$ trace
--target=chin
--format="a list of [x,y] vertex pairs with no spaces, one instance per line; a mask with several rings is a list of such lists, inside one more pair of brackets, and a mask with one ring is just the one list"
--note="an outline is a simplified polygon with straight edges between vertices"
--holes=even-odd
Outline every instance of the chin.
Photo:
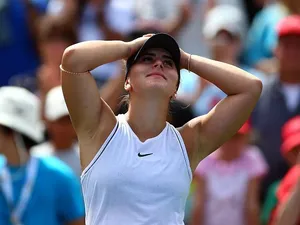
[[167,82],[148,81],[145,85],[145,89],[143,89],[151,92],[154,92],[156,94],[160,93],[161,94],[169,96],[168,92],[169,92],[170,88],[167,83]]

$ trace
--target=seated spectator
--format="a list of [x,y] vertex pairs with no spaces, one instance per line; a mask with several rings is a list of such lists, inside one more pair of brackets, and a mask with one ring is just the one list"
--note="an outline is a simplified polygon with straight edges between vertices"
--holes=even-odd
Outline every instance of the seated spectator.
[[[282,128],[282,136],[283,140],[281,148],[281,152],[285,157],[291,167],[291,168],[281,181],[277,190],[276,195],[278,201],[270,219],[270,225],[277,225],[277,223],[288,225],[297,224],[290,221],[286,221],[284,218],[279,218],[283,216],[281,214],[281,210],[287,202],[291,195],[293,191],[297,186],[297,183],[300,177],[300,172],[299,161],[297,164],[297,156],[299,156],[300,150],[300,116],[296,116],[288,121]],[[300,224],[300,213],[297,220],[298,224]],[[283,219],[286,223],[282,223]],[[279,220],[280,222],[276,221]]]
[[194,177],[196,184],[193,212],[190,225],[196,225],[200,224],[207,225],[223,224],[238,225],[243,225],[248,224],[255,225],[259,225],[259,212],[258,189],[261,178],[267,171],[267,165],[259,151],[256,147],[248,145],[248,136],[250,131],[250,127],[249,123],[245,123],[239,131],[216,151],[200,162],[195,172]]
[[41,57],[42,64],[39,71],[38,75],[39,87],[39,91],[41,95],[45,95],[49,90],[56,86],[60,84],[60,72],[59,67],[64,50],[69,46],[76,43],[77,41],[76,33],[73,27],[68,26],[62,21],[58,17],[52,16],[46,16],[40,21],[38,37],[38,45]]
[[37,75],[38,85],[38,93],[42,102],[42,109],[41,114],[43,119],[44,113],[43,114],[44,106],[44,100],[45,96],[52,88],[57,86],[61,84],[59,65],[60,65],[63,53],[66,48],[71,45],[77,42],[76,32],[74,31],[73,27],[69,26],[62,21],[59,17],[51,16],[46,16],[40,21],[39,30],[38,41],[38,45],[41,57],[42,64],[39,68]]
[[134,0],[135,4],[136,28],[142,30],[148,29],[147,30],[155,29],[161,32],[170,34],[175,37],[182,28],[186,25],[189,20],[191,16],[191,0],[165,0],[161,1],[153,0]]
[[280,21],[277,27],[276,32],[279,38],[275,49],[275,53],[278,63],[278,74],[269,82],[264,85],[264,90],[256,107],[251,116],[251,121],[255,135],[255,143],[261,150],[265,158],[268,163],[270,172],[263,178],[261,189],[261,202],[265,202],[265,197],[270,185],[279,180],[281,180],[288,170],[290,168],[281,153],[280,148],[282,141],[281,131],[282,127],[287,121],[295,116],[300,114],[300,66],[299,62],[300,54],[300,16],[296,15],[292,15],[285,18]]
[[[246,29],[245,18],[244,14],[237,7],[230,5],[218,5],[211,9],[207,14],[204,21],[203,34],[209,46],[211,54],[211,58],[215,60],[231,64],[232,65],[237,66],[258,77],[265,83],[265,75],[252,68],[240,63],[239,58],[242,48],[243,40],[245,36]],[[192,105],[196,115],[203,115],[210,111],[216,104],[226,96],[219,88],[206,82],[205,80],[201,79],[197,76],[191,76],[186,80],[186,72],[183,71],[182,84],[178,94],[180,100],[183,94],[185,95],[183,100],[195,105]],[[189,93],[184,93],[183,89],[184,89]],[[187,95],[192,99],[187,99]]]
[[37,1],[25,0],[2,0],[0,6],[0,25],[1,29],[0,36],[0,55],[1,69],[0,86],[11,84],[14,85],[23,86],[31,90],[36,90],[35,76],[39,63],[39,56],[36,48],[37,24],[42,15],[42,8],[43,4]]
[[43,137],[43,127],[40,120],[39,113],[39,99],[34,95],[25,89],[17,87],[1,87],[0,92],[0,154],[2,155],[0,164],[0,225],[28,224],[33,225],[60,225],[64,224],[73,225],[84,225],[84,207],[80,184],[72,170],[62,162],[52,157],[42,159],[31,156],[29,152],[32,146],[42,141]]
[[273,74],[277,72],[277,63],[274,57],[274,50],[277,44],[278,38],[276,30],[276,26],[281,19],[288,15],[300,13],[300,1],[280,0],[276,0],[275,2],[268,5],[260,12],[256,15],[248,33],[247,40],[245,44],[245,49],[243,55],[243,60],[246,65],[253,67],[268,74]]

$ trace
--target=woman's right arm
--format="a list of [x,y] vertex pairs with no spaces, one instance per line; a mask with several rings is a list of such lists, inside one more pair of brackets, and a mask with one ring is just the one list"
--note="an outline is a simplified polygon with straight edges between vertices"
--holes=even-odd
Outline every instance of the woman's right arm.
[[[112,130],[116,123],[116,119],[113,112],[103,99],[101,98],[95,81],[89,72],[99,66],[107,63],[125,58],[130,54],[130,44],[120,41],[89,41],[76,44],[69,47],[64,52],[61,65],[63,69],[61,72],[62,78],[62,86],[65,99],[71,118],[73,126],[77,134],[81,148],[81,162],[83,169],[87,166],[93,158]],[[73,73],[64,72],[68,71]]]

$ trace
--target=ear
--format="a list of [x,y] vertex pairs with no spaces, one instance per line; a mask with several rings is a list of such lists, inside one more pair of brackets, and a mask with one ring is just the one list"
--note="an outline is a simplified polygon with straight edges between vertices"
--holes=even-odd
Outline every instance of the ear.
[[129,80],[128,78],[125,82],[124,87],[125,91],[129,92],[131,89],[131,85]]
[[176,92],[171,96],[171,100],[175,100],[177,96],[177,92]]

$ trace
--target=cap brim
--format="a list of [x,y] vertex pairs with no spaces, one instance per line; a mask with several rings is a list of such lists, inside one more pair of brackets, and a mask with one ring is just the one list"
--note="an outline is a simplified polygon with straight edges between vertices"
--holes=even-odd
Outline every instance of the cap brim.
[[167,34],[161,33],[154,35],[148,39],[140,49],[127,60],[127,69],[132,66],[137,59],[146,51],[150,49],[158,48],[159,49],[163,49],[170,53],[171,56],[175,64],[178,71],[180,70],[180,49],[178,44],[174,38]]

